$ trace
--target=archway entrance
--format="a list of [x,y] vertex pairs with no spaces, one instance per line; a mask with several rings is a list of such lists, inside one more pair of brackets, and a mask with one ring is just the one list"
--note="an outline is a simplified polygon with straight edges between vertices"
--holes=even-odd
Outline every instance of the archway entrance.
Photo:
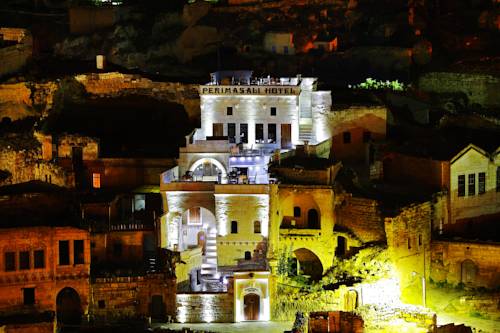
[[81,322],[82,312],[83,314],[80,297],[77,292],[72,288],[66,287],[59,292],[56,298],[56,310],[57,320],[58,326],[64,328],[64,326],[79,325]]
[[310,276],[313,281],[318,281],[321,279],[323,271],[323,267],[318,257],[311,251],[304,248],[294,250],[294,254],[297,259],[299,263],[298,274]]
[[193,180],[196,181],[205,181],[212,182],[225,183],[227,179],[227,173],[225,168],[222,163],[215,159],[211,158],[203,158],[198,160],[192,164],[189,170],[192,174]]
[[475,282],[477,272],[477,268],[475,264],[472,260],[466,259],[468,260],[463,261],[461,265],[461,282],[465,284],[471,284]]
[[244,319],[247,320],[259,320],[260,304],[260,296],[254,293],[251,293],[244,296]]

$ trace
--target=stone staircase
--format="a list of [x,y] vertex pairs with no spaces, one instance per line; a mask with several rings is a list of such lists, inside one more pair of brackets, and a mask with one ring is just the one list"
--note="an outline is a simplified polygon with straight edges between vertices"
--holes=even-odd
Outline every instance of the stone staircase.
[[206,278],[212,278],[216,277],[217,273],[217,251],[216,238],[217,234],[216,232],[216,228],[211,228],[208,232],[206,239],[206,251],[203,260],[201,268],[201,275]]
[[300,124],[299,127],[299,140],[303,142],[306,141],[307,141],[310,143],[312,143],[312,124]]

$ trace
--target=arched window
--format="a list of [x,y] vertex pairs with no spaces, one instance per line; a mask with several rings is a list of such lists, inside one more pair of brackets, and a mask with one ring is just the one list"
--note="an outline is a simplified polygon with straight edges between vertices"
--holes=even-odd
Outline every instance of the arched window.
[[238,222],[236,221],[231,221],[231,233],[233,234],[237,234],[238,232]]
[[261,232],[261,222],[259,221],[254,221],[254,233],[256,234],[260,234]]
[[308,228],[313,229],[320,229],[319,217],[318,213],[316,209],[310,209],[308,212]]

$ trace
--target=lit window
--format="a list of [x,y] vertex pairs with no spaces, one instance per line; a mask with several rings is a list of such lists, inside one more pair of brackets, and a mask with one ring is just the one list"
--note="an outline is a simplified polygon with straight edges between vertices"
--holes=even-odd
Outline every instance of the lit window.
[[238,225],[237,221],[231,221],[231,233],[233,234],[237,234],[238,232]]
[[475,194],[475,189],[476,175],[474,174],[469,174],[468,177],[468,196],[474,196]]
[[478,175],[478,194],[484,194],[486,190],[486,177],[484,172],[480,172]]
[[93,173],[92,176],[92,184],[93,188],[100,188],[101,186],[101,184],[100,173]]
[[458,196],[461,197],[465,196],[465,175],[459,175],[458,178]]
[[344,132],[343,135],[343,143],[346,144],[351,143],[351,133],[349,132]]

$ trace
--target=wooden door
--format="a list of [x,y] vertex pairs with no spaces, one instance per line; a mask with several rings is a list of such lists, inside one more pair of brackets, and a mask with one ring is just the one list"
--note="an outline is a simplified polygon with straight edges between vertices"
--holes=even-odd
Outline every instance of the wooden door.
[[223,135],[223,124],[221,123],[213,123],[213,136],[216,137],[222,137]]
[[260,299],[259,295],[251,293],[244,296],[244,312],[245,320],[258,320],[259,318],[260,304]]
[[281,148],[286,148],[284,149],[292,148],[291,141],[291,124],[281,124]]

